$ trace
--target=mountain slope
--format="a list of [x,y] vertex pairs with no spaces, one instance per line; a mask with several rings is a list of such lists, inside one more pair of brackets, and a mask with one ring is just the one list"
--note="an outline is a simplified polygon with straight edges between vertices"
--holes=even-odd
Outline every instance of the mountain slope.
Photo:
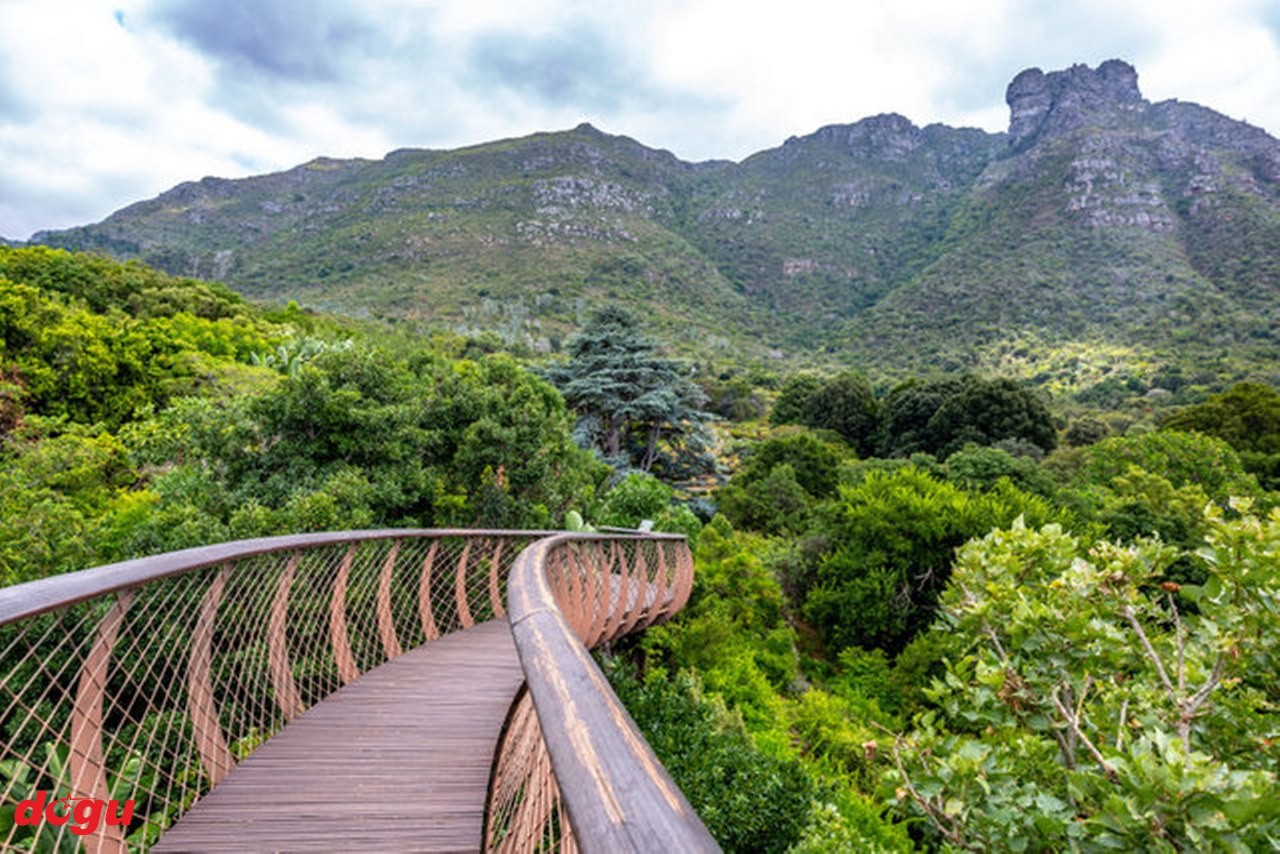
[[1280,280],[1280,143],[1263,132],[1194,104],[1143,100],[1134,68],[1116,60],[1054,72],[1024,71],[1007,88],[1011,119],[1006,135],[935,125],[921,128],[894,114],[824,128],[738,162],[693,163],[587,126],[449,151],[398,150],[379,161],[321,159],[282,173],[234,181],[205,178],[122,210],[97,225],[37,236],[42,242],[142,259],[173,272],[221,279],[248,294],[356,313],[499,331],[543,349],[554,347],[594,302],[616,301],[653,311],[664,329],[704,353],[833,352],[876,371],[990,365],[1030,341],[1037,353],[1075,346],[1126,347],[1135,364],[1181,349],[1230,349],[1261,365],[1274,357],[1273,330]]
[[846,339],[877,349],[926,331],[936,350],[917,354],[923,358],[954,353],[1025,333],[1057,339],[1111,340],[1154,346],[1177,344],[1239,345],[1270,340],[1280,291],[1280,182],[1280,146],[1265,133],[1195,105],[1143,101],[1131,68],[1115,61],[1093,71],[1080,67],[1048,75],[1024,73],[1011,84],[1007,97],[1013,116],[1009,154],[991,162],[976,179],[962,208],[952,218],[935,261],[847,326]]

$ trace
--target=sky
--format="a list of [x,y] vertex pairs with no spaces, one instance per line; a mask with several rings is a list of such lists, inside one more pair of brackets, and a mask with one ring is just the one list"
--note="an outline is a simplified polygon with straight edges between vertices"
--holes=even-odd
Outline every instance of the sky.
[[210,175],[232,178],[287,169],[319,156],[379,158],[399,147],[446,149],[588,123],[689,160],[738,159],[829,124],[848,123],[883,112],[899,112],[920,125],[936,122],[1001,131],[1007,127],[1006,85],[1021,70],[1035,66],[1047,71],[1119,57],[1136,66],[1145,98],[1191,100],[1280,135],[1280,0],[608,0],[0,0],[0,238],[27,239],[34,231],[88,224],[185,181]]

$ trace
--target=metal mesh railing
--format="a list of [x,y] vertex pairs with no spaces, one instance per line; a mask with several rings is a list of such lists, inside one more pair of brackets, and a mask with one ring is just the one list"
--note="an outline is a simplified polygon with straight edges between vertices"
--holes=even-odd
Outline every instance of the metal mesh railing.
[[361,673],[427,641],[503,615],[508,570],[521,549],[541,535],[523,532],[397,531],[274,538],[195,549],[0,589],[0,848],[51,851],[144,849],[252,750],[291,719]]
[[486,848],[500,852],[718,850],[714,841],[647,745],[586,650],[663,620],[682,608],[691,592],[694,565],[686,542],[682,537],[561,535],[531,544],[511,569],[508,599],[513,636],[527,678],[527,691],[516,700],[497,751],[486,819]]

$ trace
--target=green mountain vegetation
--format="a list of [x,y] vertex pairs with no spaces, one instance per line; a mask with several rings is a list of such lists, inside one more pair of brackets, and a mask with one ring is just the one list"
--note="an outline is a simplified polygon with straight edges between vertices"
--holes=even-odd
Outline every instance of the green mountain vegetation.
[[1014,79],[1008,134],[916,126],[894,115],[826,129],[737,163],[691,164],[588,127],[450,152],[399,151],[380,161],[318,161],[278,175],[183,185],[93,226],[41,238],[154,263],[39,247],[0,247],[0,584],[218,540],[295,531],[390,526],[635,526],[647,519],[690,536],[698,567],[687,610],[601,657],[619,695],[718,840],[730,851],[1271,850],[1280,845],[1280,636],[1280,396],[1274,336],[1280,143],[1196,105],[1143,101],[1132,67],[1116,62]]
[[1280,237],[1280,144],[1262,131],[1194,104],[1143,100],[1133,67],[1113,61],[1051,73],[1025,71],[1009,85],[1010,131],[1002,134],[932,125],[922,128],[895,114],[824,128],[738,162],[691,163],[588,126],[448,151],[400,150],[377,161],[320,159],[285,172],[238,180],[204,178],[124,209],[98,224],[37,235],[36,242],[139,259],[171,273],[224,281],[245,295],[412,324],[439,324],[464,333],[486,328],[540,352],[556,351],[599,302],[616,302],[653,317],[655,330],[686,351],[708,359],[789,358],[855,366],[878,380],[916,373],[973,369],[1030,379],[1056,394],[1140,397],[1250,378],[1273,382]]

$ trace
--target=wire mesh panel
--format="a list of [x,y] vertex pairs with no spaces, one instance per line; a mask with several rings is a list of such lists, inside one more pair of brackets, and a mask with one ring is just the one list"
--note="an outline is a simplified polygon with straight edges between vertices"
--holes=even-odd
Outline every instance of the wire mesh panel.
[[513,705],[498,753],[492,778],[485,839],[488,849],[503,854],[541,854],[554,851],[573,852],[577,850],[530,695],[524,690]]
[[146,848],[194,802],[285,723],[361,673],[436,637],[503,614],[507,569],[536,533],[409,531],[312,535],[234,543],[134,561],[0,590],[0,848],[49,851]]

